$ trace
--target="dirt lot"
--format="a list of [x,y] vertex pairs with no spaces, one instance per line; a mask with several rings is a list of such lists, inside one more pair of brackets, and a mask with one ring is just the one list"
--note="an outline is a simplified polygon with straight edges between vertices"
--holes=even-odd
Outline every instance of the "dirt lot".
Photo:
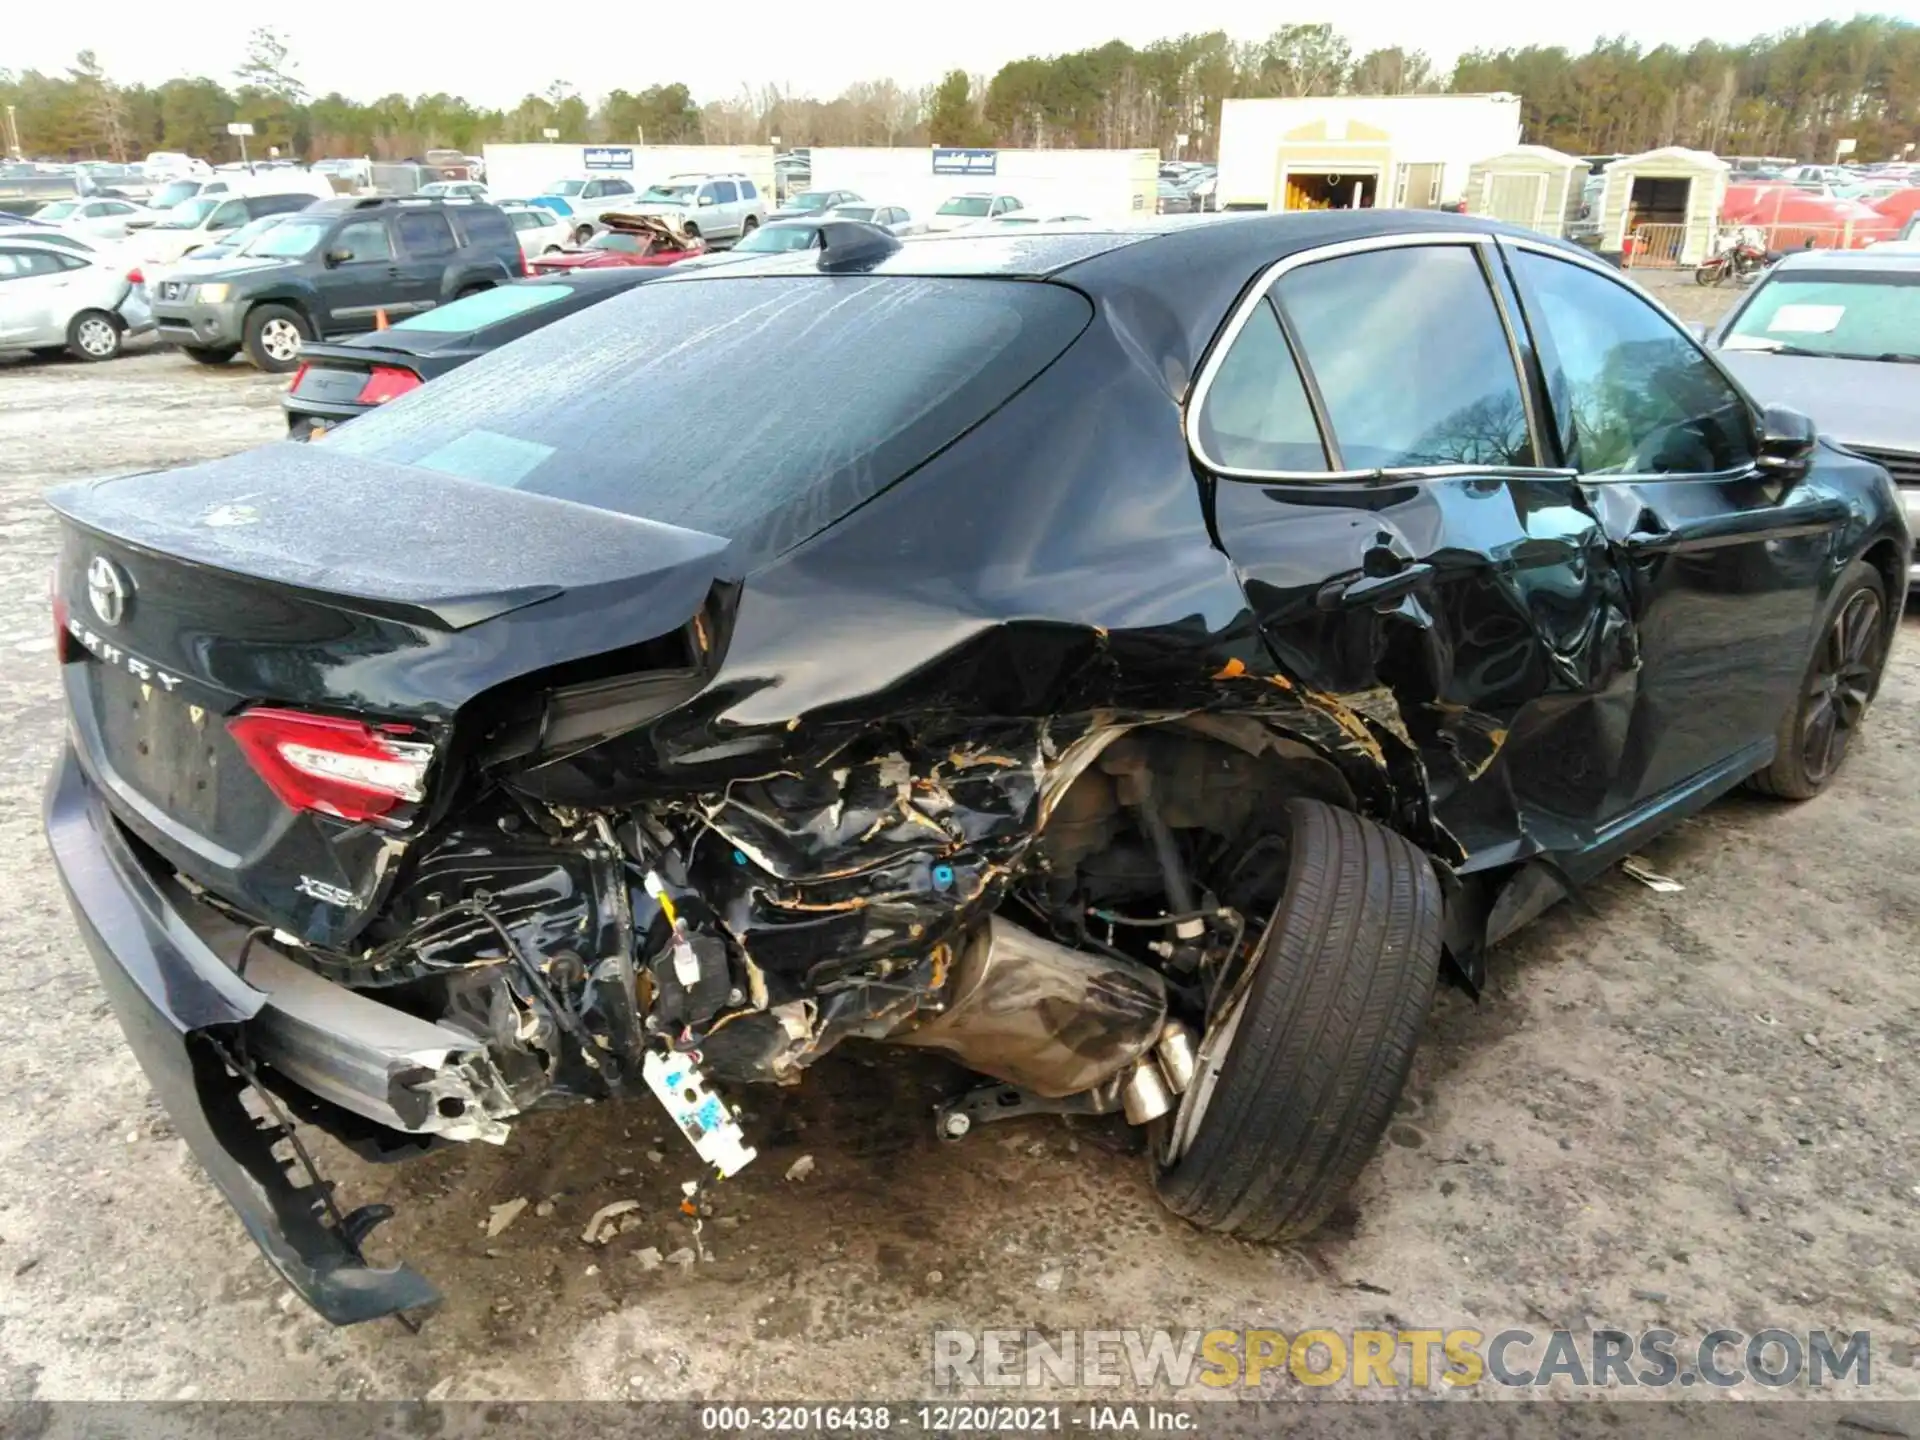
[[[839,1397],[925,1393],[933,1326],[1452,1326],[1811,1327],[1873,1330],[1876,1392],[1920,1396],[1913,1297],[1920,1288],[1920,976],[1914,965],[1920,918],[1920,617],[1910,616],[1871,726],[1834,793],[1802,807],[1734,797],[1648,849],[1648,860],[1687,888],[1659,895],[1617,874],[1593,891],[1593,917],[1563,907],[1496,953],[1484,999],[1442,994],[1399,1122],[1336,1224],[1309,1244],[1274,1251],[1194,1232],[1156,1206],[1142,1162],[1101,1130],[1042,1120],[987,1128],[958,1146],[932,1139],[927,1110],[956,1072],[871,1049],[830,1058],[799,1091],[746,1095],[762,1158],[726,1186],[700,1240],[712,1260],[647,1269],[640,1252],[695,1244],[675,1205],[694,1158],[646,1105],[555,1113],[522,1124],[506,1148],[457,1148],[390,1172],[323,1151],[350,1204],[387,1197],[400,1207],[375,1249],[408,1257],[450,1296],[417,1338],[390,1324],[331,1331],[282,1290],[152,1104],[73,931],[39,835],[38,786],[60,735],[44,584],[53,527],[37,495],[58,479],[214,456],[279,435],[276,380],[148,352],[102,367],[0,363],[0,598],[1,712],[15,741],[0,763],[0,886],[14,924],[0,988],[14,1021],[0,1061],[0,1397]],[[594,1208],[632,1198],[641,1224],[601,1249],[579,1239]],[[499,1237],[484,1234],[490,1207],[523,1196],[535,1202]],[[1679,287],[1689,306],[1722,299]],[[810,1178],[783,1178],[807,1154]]]

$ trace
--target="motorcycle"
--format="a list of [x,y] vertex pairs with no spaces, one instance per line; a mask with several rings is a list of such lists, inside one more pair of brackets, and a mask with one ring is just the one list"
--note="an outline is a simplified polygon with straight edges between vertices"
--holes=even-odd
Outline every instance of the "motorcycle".
[[1694,273],[1695,282],[1702,286],[1718,286],[1730,277],[1742,284],[1748,283],[1778,258],[1750,239],[1741,236],[1698,266]]

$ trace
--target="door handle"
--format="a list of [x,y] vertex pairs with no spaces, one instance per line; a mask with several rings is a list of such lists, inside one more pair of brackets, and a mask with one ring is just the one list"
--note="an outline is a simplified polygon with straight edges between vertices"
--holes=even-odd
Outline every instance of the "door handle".
[[1331,582],[1317,591],[1316,604],[1322,610],[1346,610],[1388,605],[1426,587],[1433,573],[1433,567],[1425,562],[1407,563],[1391,574],[1380,576],[1363,575],[1352,580]]

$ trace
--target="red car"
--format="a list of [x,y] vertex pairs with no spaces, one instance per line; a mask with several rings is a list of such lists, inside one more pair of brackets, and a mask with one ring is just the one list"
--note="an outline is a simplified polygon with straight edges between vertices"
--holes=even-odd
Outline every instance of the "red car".
[[610,228],[592,237],[582,248],[531,258],[530,273],[536,274],[584,268],[620,266],[665,266],[704,252],[704,243],[656,217],[604,215],[601,222]]

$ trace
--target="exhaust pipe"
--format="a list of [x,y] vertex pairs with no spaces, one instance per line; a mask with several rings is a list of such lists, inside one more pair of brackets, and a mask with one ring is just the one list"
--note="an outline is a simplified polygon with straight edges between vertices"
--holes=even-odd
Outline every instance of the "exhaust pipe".
[[[1064,947],[994,914],[968,938],[955,965],[945,1010],[910,1029],[888,1037],[892,1042],[944,1050],[970,1068],[1044,1098],[1058,1098],[1090,1090],[1148,1056],[1134,1074],[1153,1069],[1153,1083],[1161,1078],[1149,1053],[1161,1039],[1166,1021],[1166,991],[1160,975],[1134,962]],[[1162,1083],[1158,1097],[1145,1093],[1151,1082],[1141,1079],[1142,1094],[1128,1111],[1171,1108]]]

